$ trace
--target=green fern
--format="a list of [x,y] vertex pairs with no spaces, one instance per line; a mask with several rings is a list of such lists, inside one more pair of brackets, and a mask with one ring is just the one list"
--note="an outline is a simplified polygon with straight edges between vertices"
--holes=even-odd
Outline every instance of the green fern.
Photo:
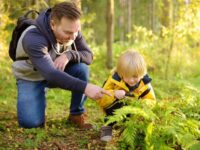
[[133,125],[135,124],[126,123],[124,131],[122,133],[121,137],[122,141],[123,141],[129,145],[127,146],[131,146],[129,147],[133,148],[135,147],[135,143],[137,131],[137,128]]
[[116,122],[116,125],[121,127],[120,144],[127,149],[138,149],[155,150],[160,149],[164,150],[179,149],[192,149],[200,144],[199,140],[200,138],[200,129],[199,131],[200,123],[198,120],[188,118],[188,115],[185,114],[185,109],[187,101],[183,101],[182,99],[178,99],[175,101],[167,100],[158,102],[156,106],[153,108],[144,107],[140,101],[134,101],[130,103],[122,108],[115,111],[113,116],[110,117],[107,123],[111,123]]

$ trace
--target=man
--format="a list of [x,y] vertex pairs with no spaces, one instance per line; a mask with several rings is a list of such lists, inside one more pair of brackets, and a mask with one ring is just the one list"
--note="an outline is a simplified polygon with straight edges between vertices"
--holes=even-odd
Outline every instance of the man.
[[18,91],[17,104],[18,122],[21,127],[27,128],[31,128],[43,126],[45,122],[45,108],[46,104],[45,93],[45,87],[57,87],[72,91],[69,120],[77,125],[81,128],[85,129],[89,129],[93,126],[85,122],[85,118],[86,114],[83,106],[86,98],[85,95],[92,99],[97,99],[101,98],[103,94],[110,94],[98,86],[88,83],[88,65],[91,64],[93,56],[84,39],[80,31],[80,22],[81,12],[74,3],[66,2],[62,2],[45,11],[40,14],[36,21],[36,25],[28,27],[22,34],[18,42],[16,54],[17,61],[13,62],[13,71],[17,81],[17,87]]

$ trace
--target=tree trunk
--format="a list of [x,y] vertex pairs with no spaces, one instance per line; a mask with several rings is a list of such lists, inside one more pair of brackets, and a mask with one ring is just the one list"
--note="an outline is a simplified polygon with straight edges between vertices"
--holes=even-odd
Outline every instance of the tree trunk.
[[169,8],[168,12],[169,12],[168,14],[169,20],[168,24],[169,28],[170,29],[172,34],[171,37],[171,41],[168,49],[166,49],[166,55],[167,53],[166,62],[165,75],[165,79],[168,79],[169,71],[171,70],[169,70],[171,63],[171,56],[174,46],[174,37],[175,39],[174,34],[174,16],[175,12],[174,11],[174,7],[173,2],[169,2]]
[[124,24],[125,28],[125,41],[129,40],[127,38],[127,34],[129,29],[128,28],[128,20],[129,22],[128,13],[128,1],[130,0],[124,0],[125,9],[123,10],[124,12],[125,23],[124,21],[125,25]]
[[120,8],[120,12],[121,14],[119,18],[119,22],[120,36],[120,41],[124,41],[125,39],[125,0],[119,0]]
[[128,19],[128,25],[127,30],[128,28],[127,32],[130,33],[132,30],[132,0],[128,0],[128,4],[127,2],[128,6],[128,16],[127,21]]
[[81,10],[81,0],[73,0],[73,1]]
[[114,26],[114,0],[107,0],[107,18],[106,16],[107,20],[107,60],[106,65],[110,70],[112,67],[113,62],[112,57],[112,50],[113,36],[114,32],[113,34]]
[[170,4],[169,0],[164,0],[163,3],[163,9],[161,21],[163,26],[168,27],[169,27],[169,21],[170,23],[169,18]]
[[150,27],[153,32],[155,31],[155,16],[154,11],[155,13],[155,7],[154,0],[150,1],[149,7],[149,10],[150,14],[149,12],[150,17],[149,21],[150,19]]

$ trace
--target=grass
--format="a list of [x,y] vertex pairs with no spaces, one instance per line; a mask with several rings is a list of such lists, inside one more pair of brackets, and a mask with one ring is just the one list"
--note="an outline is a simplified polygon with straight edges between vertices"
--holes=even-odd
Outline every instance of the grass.
[[[107,143],[101,142],[99,139],[100,132],[100,128],[103,124],[103,113],[97,105],[95,101],[88,99],[85,105],[87,111],[89,115],[89,122],[93,124],[94,128],[93,130],[86,131],[80,130],[76,128],[66,120],[69,114],[70,96],[70,92],[68,91],[57,89],[49,89],[47,93],[46,125],[45,128],[29,129],[25,129],[19,128],[17,123],[16,104],[16,98],[17,96],[15,80],[12,74],[11,67],[12,62],[8,57],[6,53],[0,50],[0,66],[1,66],[0,70],[1,74],[0,79],[0,138],[0,150],[8,149],[12,150],[17,149],[87,149],[91,150],[95,149],[118,149],[118,134],[114,132],[114,138],[111,142]],[[157,75],[155,72],[153,79],[153,85],[158,99],[161,100],[163,99],[174,100],[175,97],[182,97],[181,92],[184,92],[185,86],[193,88],[199,90],[200,79],[198,74],[193,77],[187,80],[178,80],[175,78],[166,81],[155,76]],[[105,65],[105,51],[100,51],[99,47],[93,49],[95,56],[94,63],[90,66],[91,72],[91,82],[101,86],[105,80],[108,76],[110,70],[106,69]]]
[[[89,131],[85,131],[77,129],[74,125],[69,123],[67,120],[69,114],[70,96],[70,92],[68,91],[57,89],[49,89],[47,93],[46,123],[45,130],[44,128],[30,129],[25,129],[19,128],[17,123],[16,104],[17,93],[16,90],[16,82],[12,74],[11,67],[12,62],[7,55],[7,54],[0,51],[1,58],[0,61],[1,66],[0,87],[0,150],[9,149],[74,149],[116,149],[116,142],[104,143],[99,140],[99,130],[103,123],[103,113],[97,105],[95,101],[88,99],[85,105],[87,111],[89,115],[89,122],[93,124],[94,129]],[[100,74],[93,73],[91,75],[93,79],[91,82],[95,83],[101,86],[106,77],[105,71],[100,71]],[[94,66],[90,66],[92,70],[96,67],[94,62]],[[107,69],[107,73],[109,72]]]

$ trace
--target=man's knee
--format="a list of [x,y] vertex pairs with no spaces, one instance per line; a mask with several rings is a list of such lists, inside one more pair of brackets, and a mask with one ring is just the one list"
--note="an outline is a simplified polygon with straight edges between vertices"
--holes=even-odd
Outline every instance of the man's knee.
[[80,65],[79,69],[78,69],[81,74],[86,77],[88,77],[89,71],[88,65],[87,65],[83,63],[78,64]]
[[18,122],[20,127],[27,128],[35,128],[43,126],[45,122],[45,115],[44,111],[40,109],[36,110],[35,111],[35,112],[32,110],[30,108],[28,112],[26,109],[23,109],[19,110],[18,108]]
[[34,119],[28,118],[26,119],[18,119],[19,126],[23,128],[32,128],[43,127],[44,125],[44,119],[36,119],[38,120]]
[[79,63],[74,66],[74,67],[76,71],[81,71],[79,72],[87,73],[89,70],[88,65],[87,65],[84,63]]
[[82,80],[87,81],[89,77],[89,69],[88,65],[87,65],[83,63],[75,63],[77,64],[73,64],[67,67],[66,68],[65,72],[69,73],[69,74]]

